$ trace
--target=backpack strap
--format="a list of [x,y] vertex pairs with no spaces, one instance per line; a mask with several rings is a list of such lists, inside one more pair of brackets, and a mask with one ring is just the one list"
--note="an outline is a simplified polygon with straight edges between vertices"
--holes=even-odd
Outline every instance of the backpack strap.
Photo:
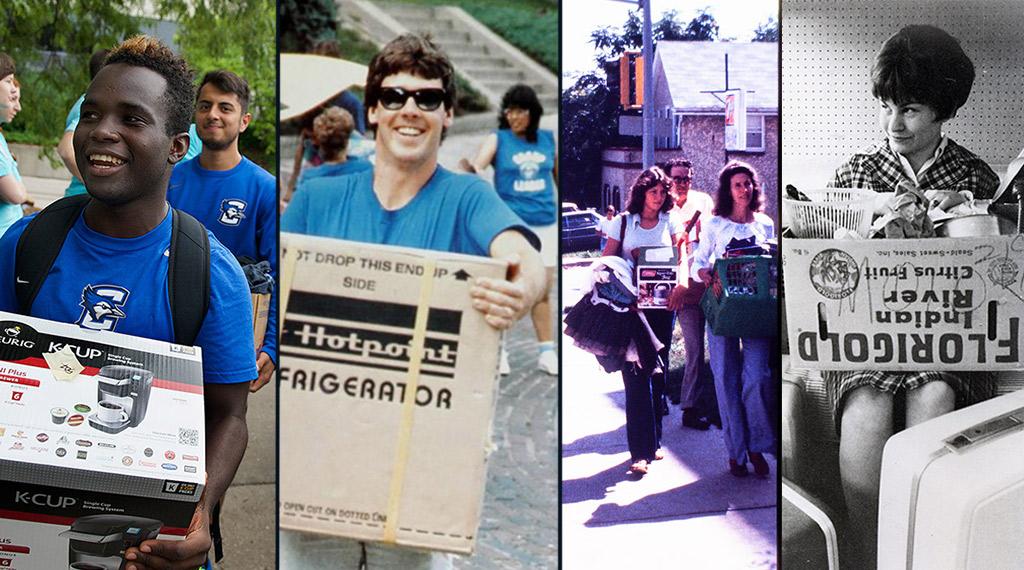
[[[196,219],[184,212],[173,210],[171,243],[169,253],[167,285],[176,344],[194,345],[209,306],[210,292],[210,247],[206,230]],[[38,213],[27,225],[18,241],[15,256],[15,292],[20,312],[27,315],[53,264],[56,260],[71,229],[90,199],[87,193],[60,199]]]
[[90,199],[88,193],[59,199],[38,213],[28,224],[18,240],[15,255],[15,292],[20,312],[27,315],[44,281],[60,252],[69,232]]
[[210,246],[206,228],[192,216],[183,211],[173,209],[172,231],[167,280],[168,293],[173,321],[176,344],[194,345],[208,309],[210,296]]

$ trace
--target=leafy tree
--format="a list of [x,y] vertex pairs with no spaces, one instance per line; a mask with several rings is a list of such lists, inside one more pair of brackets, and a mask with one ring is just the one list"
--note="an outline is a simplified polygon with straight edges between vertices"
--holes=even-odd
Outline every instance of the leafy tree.
[[[598,65],[603,67],[605,62],[617,58],[627,50],[637,50],[642,48],[642,20],[640,10],[629,12],[626,22],[622,28],[608,27],[599,28],[591,33],[591,43],[599,50],[596,58]],[[660,40],[675,41],[713,41],[718,39],[719,26],[714,16],[706,11],[700,11],[696,17],[685,26],[678,21],[678,12],[670,9],[657,21],[652,23],[652,39],[655,46]]]
[[563,118],[561,137],[564,142],[560,158],[559,179],[560,192],[564,200],[585,203],[593,201],[593,189],[600,186],[602,166],[601,155],[607,143],[617,135],[618,94],[610,91],[604,77],[596,73],[589,73],[579,78],[573,86],[563,93],[560,113]]
[[755,31],[752,41],[757,42],[779,42],[779,27],[778,22],[774,20],[774,18],[769,17],[768,21],[758,26]]
[[279,40],[281,52],[297,52],[302,53],[309,52],[316,43],[321,40],[334,38],[337,20],[333,0],[279,0],[280,19],[278,28],[280,31]]
[[[138,32],[144,21],[130,14],[138,13],[142,0],[4,0],[0,6],[0,49],[14,57],[18,67],[17,76],[22,84],[22,111],[13,124],[3,127],[8,140],[48,146],[56,145],[63,131],[64,115],[89,84],[88,60],[94,50],[112,47],[125,38]],[[57,160],[51,148],[51,159]]]
[[237,73],[249,83],[252,93],[249,109],[254,118],[240,140],[241,151],[270,171],[276,171],[276,85],[277,63],[275,44],[275,1],[268,0],[161,0],[159,5],[161,14],[179,22],[175,40],[182,54],[196,72],[198,81],[208,71],[224,68]]

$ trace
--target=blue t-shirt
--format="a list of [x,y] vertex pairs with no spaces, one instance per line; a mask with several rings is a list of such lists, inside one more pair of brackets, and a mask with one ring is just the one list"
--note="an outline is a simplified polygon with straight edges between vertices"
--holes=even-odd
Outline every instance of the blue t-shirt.
[[535,143],[531,143],[517,136],[509,129],[501,129],[497,131],[497,148],[493,163],[495,170],[495,186],[498,193],[514,212],[530,225],[538,226],[553,224],[557,218],[555,187],[553,175],[555,164],[555,144],[553,134],[547,130],[537,131],[538,139]]
[[508,229],[519,229],[537,248],[539,244],[534,235],[500,199],[487,182],[474,175],[457,174],[438,166],[433,175],[410,202],[398,210],[387,211],[381,206],[373,190],[373,169],[340,178],[324,178],[310,181],[294,198],[282,217],[282,231],[370,243],[488,256],[491,242],[498,235]]
[[[88,228],[82,215],[75,223],[29,311],[30,316],[62,322],[79,324],[82,328],[111,331],[174,343],[173,322],[167,288],[168,256],[172,230],[172,217],[169,210],[163,222],[146,234],[133,238],[114,238]],[[210,280],[211,297],[208,310],[196,340],[202,351],[204,379],[205,383],[234,383],[251,381],[257,377],[251,329],[251,302],[244,275],[230,252],[211,235]],[[16,223],[0,240],[0,310],[20,313],[14,289],[15,252],[17,243],[31,216]]]
[[[173,169],[166,197],[171,205],[194,216],[209,230],[235,255],[270,262],[275,281],[277,277],[278,258],[276,178],[272,175],[244,156],[238,165],[227,171],[213,171],[202,168],[199,158],[180,163]],[[277,289],[272,293],[267,328],[261,350],[277,363]]]
[[[74,104],[68,113],[65,124],[64,132],[74,131],[79,123],[81,110],[81,106],[84,100],[84,93]],[[202,147],[202,143],[198,136],[195,125],[191,124],[188,131],[190,140],[189,149],[182,160],[188,160],[201,152]],[[72,176],[71,182],[65,192],[65,196],[77,195],[86,193],[86,189],[82,181],[76,177]]]
[[[7,176],[13,176],[15,180],[21,181],[21,177],[16,163],[5,139],[0,133],[0,177]],[[0,235],[7,231],[16,221],[23,217],[23,211],[21,205],[4,203],[0,202]]]
[[297,190],[304,183],[317,178],[342,176],[370,169],[373,165],[369,161],[356,157],[348,156],[345,162],[337,163],[325,163],[318,166],[305,168],[301,171],[299,179],[296,186]]

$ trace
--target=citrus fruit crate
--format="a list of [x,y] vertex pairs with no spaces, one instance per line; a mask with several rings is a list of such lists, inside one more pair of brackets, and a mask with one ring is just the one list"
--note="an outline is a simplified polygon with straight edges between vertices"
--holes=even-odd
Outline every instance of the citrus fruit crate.
[[743,256],[718,259],[714,265],[712,281],[701,298],[701,306],[711,330],[718,336],[737,337],[776,337],[778,333],[778,258],[770,256]]

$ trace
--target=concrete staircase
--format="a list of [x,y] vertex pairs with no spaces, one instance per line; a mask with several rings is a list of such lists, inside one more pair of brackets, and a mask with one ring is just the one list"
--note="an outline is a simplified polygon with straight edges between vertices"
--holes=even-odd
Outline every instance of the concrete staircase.
[[446,6],[433,7],[400,3],[372,3],[366,0],[338,0],[338,14],[366,33],[371,40],[381,46],[403,32],[429,33],[436,43],[448,54],[459,73],[497,109],[503,94],[515,83],[524,83],[534,88],[547,113],[554,113],[558,107],[558,80],[556,75],[533,60],[465,12],[461,8]]

